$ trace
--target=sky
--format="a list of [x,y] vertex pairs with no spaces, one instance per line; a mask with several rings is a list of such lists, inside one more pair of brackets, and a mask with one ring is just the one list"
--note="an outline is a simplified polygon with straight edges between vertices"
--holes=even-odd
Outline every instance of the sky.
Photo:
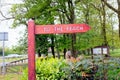
[[[0,32],[8,32],[8,41],[5,41],[5,47],[10,47],[11,48],[13,46],[18,44],[18,41],[20,37],[22,37],[23,34],[25,30],[25,26],[23,26],[23,25],[13,29],[11,28],[12,26],[13,20],[2,20],[4,21],[0,21]],[[21,0],[0,0],[0,9],[6,17],[10,17],[9,12],[11,5],[7,5],[9,4],[12,4],[17,3],[17,4],[21,3]],[[0,46],[1,48],[3,43],[1,40],[0,42]],[[4,19],[1,15],[0,13],[0,19]]]

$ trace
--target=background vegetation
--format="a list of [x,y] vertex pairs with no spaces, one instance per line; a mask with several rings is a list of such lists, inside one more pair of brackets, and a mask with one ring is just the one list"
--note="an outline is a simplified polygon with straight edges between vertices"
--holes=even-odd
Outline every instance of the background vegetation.
[[[75,60],[77,59],[72,59],[71,61],[67,61],[63,59],[53,58],[41,58],[37,59],[36,66],[36,74],[37,80],[84,80],[82,79],[88,80],[92,80],[90,79],[95,80],[114,80],[112,79],[119,80],[120,78],[120,65],[119,67],[120,63],[120,59],[118,58],[108,58],[110,59],[105,58],[102,56],[96,56],[94,59],[94,64],[91,59],[82,59],[79,61]],[[24,72],[24,74],[22,78],[22,80],[27,80],[27,68]]]
[[[64,53],[64,57],[65,57],[65,53],[68,48],[71,48],[73,56],[75,56],[75,52],[78,51],[83,54],[87,54],[90,55],[91,51],[90,50],[96,46],[109,46],[109,47],[111,51],[111,56],[119,57],[120,53],[119,49],[120,47],[120,1],[118,0],[111,1],[109,0],[33,0],[23,0],[23,4],[14,4],[11,9],[10,13],[14,19],[13,27],[18,27],[21,25],[25,25],[26,29],[26,32],[25,32],[23,37],[20,38],[19,45],[12,48],[12,50],[6,49],[5,48],[6,54],[6,55],[10,53],[26,53],[27,51],[27,25],[26,21],[28,21],[31,17],[35,22],[35,23],[40,25],[55,24],[68,24],[81,23],[85,23],[91,26],[91,30],[89,32],[82,34],[84,33],[68,34],[62,34],[42,35],[36,35],[36,53],[38,53],[40,57],[43,53],[47,55],[47,49],[50,48],[53,56],[55,59],[39,60],[37,62],[37,79],[43,80],[47,78],[52,79],[65,78],[69,78],[69,79],[73,78],[73,74],[75,78],[79,78],[78,75],[81,76],[81,67],[86,69],[84,70],[88,70],[89,63],[85,65],[84,63],[86,63],[87,59],[81,63],[81,62],[65,65],[67,64],[63,61],[59,60],[55,58],[56,54],[60,59],[60,53]],[[100,67],[95,75],[95,78],[103,79],[109,79],[107,80],[113,79],[117,79],[119,80],[120,71],[119,62],[120,62],[118,58],[111,58],[107,60],[105,60],[106,62],[105,64],[103,56],[101,60],[101,58],[96,58],[95,62]],[[25,70],[25,74],[22,75],[24,75],[23,80],[27,80],[27,70]],[[65,73],[63,69],[63,68],[68,67],[64,70],[69,73]],[[40,72],[42,67],[42,70],[49,70],[47,71]],[[106,74],[104,74],[104,70],[108,70]],[[72,71],[74,67],[75,71]],[[50,66],[46,66],[45,64],[49,65]],[[1,53],[1,48],[0,51]]]
[[[83,0],[85,1],[77,0],[34,0],[36,1],[29,0],[25,0],[23,2],[25,3],[21,4],[16,4],[12,7],[10,12],[14,18],[14,19],[13,27],[16,27],[20,25],[26,25],[26,29],[27,27],[26,20],[27,22],[30,18],[34,19],[36,24],[41,24],[39,25],[46,24],[44,25],[51,24],[68,24],[81,23],[85,23],[91,26],[91,30],[89,32],[82,34],[83,33],[71,34],[65,34],[41,35],[37,35],[36,38],[36,51],[39,55],[43,53],[47,54],[47,50],[50,46],[54,58],[55,56],[55,51],[59,57],[60,54],[58,53],[63,52],[65,53],[68,48],[71,48],[73,56],[75,56],[75,52],[79,50],[83,53],[88,52],[86,53],[90,54],[90,49],[96,46],[101,46],[105,45],[110,47],[110,49],[112,49],[119,48],[120,43],[119,38],[119,20],[119,6],[120,2],[116,0],[117,1],[98,0],[99,1],[93,0]],[[25,36],[20,39],[20,45],[18,46],[19,48],[22,47],[23,51],[26,51],[27,33],[27,29],[26,31]],[[115,7],[116,4],[118,8]]]

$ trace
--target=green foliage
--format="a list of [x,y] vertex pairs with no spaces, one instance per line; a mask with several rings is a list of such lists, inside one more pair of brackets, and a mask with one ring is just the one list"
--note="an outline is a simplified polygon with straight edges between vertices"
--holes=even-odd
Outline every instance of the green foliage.
[[[26,15],[26,17],[30,18],[33,17],[37,17],[43,15],[41,14],[46,12],[46,9],[48,9],[50,4],[50,1],[48,0],[41,1],[41,0],[38,2],[30,8]],[[36,13],[36,15],[33,14]]]
[[[91,66],[88,60],[83,60],[76,62],[75,59],[72,63],[71,61],[67,63],[68,65],[61,69],[63,70],[65,74],[65,78],[68,80],[73,80],[82,79],[82,74],[83,72],[88,73],[90,73],[91,69],[90,66],[91,68]],[[74,63],[74,61],[75,61],[75,62]]]
[[64,34],[65,35],[58,35],[60,34],[56,35],[55,42],[57,46],[56,46],[59,50],[63,50],[64,48],[68,49],[66,48],[70,48],[71,43],[70,45],[71,41],[71,39]]
[[[102,56],[97,56],[99,55],[95,56],[94,55],[94,60],[88,59],[81,59],[80,61],[76,59],[72,59],[71,61],[65,61],[64,59],[50,58],[38,58],[36,62],[36,74],[37,80],[65,80],[63,79],[70,80],[78,80],[76,79],[82,80],[84,78],[84,79],[88,79],[93,78],[92,76],[91,76],[88,78],[84,77],[86,76],[83,77],[83,73],[85,73],[85,75],[90,75],[94,75],[94,79],[94,80],[98,80],[99,79],[104,80],[104,78],[107,78],[109,80],[119,80],[120,78],[120,59],[118,58],[105,58]],[[28,71],[29,70],[25,69],[23,76],[21,80],[27,80],[28,75]]]
[[12,27],[16,27],[22,24],[22,25],[26,25],[26,20],[27,20],[25,16],[25,14],[27,11],[26,6],[23,4],[14,4],[14,6],[13,4],[10,12],[13,17],[14,17],[14,21],[13,22]]
[[98,56],[95,60],[95,62],[98,66],[98,70],[96,74],[95,75],[95,79],[103,79],[107,78],[109,80],[119,80],[120,79],[119,74],[120,76],[120,59],[119,58],[115,58],[114,56],[114,58],[110,57],[109,58],[105,58],[102,56],[101,55],[98,59]]
[[5,56],[11,54],[15,53],[14,52],[12,49],[6,48],[5,47],[4,52]]
[[[23,36],[19,38],[18,45],[12,46],[12,50],[14,51],[14,53],[25,54],[27,53],[27,34],[26,34],[26,31],[23,33]],[[24,36],[24,37],[23,36]]]
[[120,57],[120,49],[114,49],[112,50],[111,48],[110,53],[110,55],[114,57]]
[[48,54],[48,48],[50,47],[49,44],[50,44],[48,40],[49,36],[50,35],[36,35],[36,51],[38,51],[42,54]]
[[64,72],[60,71],[60,68],[64,68],[62,67],[66,66],[66,64],[64,60],[60,59],[56,59],[50,58],[51,59],[46,58],[48,59],[38,59],[36,63],[36,68],[37,66],[36,72],[37,76],[37,80],[59,80],[63,78],[64,76]]
[[[8,48],[4,48],[4,53],[5,57],[7,55],[17,53],[13,51],[15,50]],[[3,50],[0,46],[0,56],[2,56],[3,54]]]
[[[91,26],[91,30],[88,32],[83,34],[79,34],[77,35],[76,44],[74,45],[77,50],[85,50],[91,48],[95,46],[99,46],[103,44],[104,39],[102,33],[102,19],[101,15],[102,15],[101,1],[91,0],[71,0],[34,0],[24,0],[24,3],[22,4],[13,5],[10,12],[14,18],[14,21],[13,26],[15,27],[19,25],[23,24],[27,26],[26,21],[30,18],[35,18],[35,23],[38,24],[49,24],[60,23],[65,24],[70,23],[70,19],[72,21],[74,16],[72,12],[75,11],[75,19],[74,23],[85,23],[90,25]],[[107,17],[106,18],[106,32],[108,45],[117,48],[119,48],[120,42],[117,34],[118,30],[116,30],[112,29],[116,23],[115,19],[113,22],[113,16],[114,18],[113,12],[108,13],[109,9],[108,11],[106,7],[106,16],[109,16]],[[55,47],[61,50],[62,50],[65,48],[71,47],[71,38],[65,40],[64,37],[57,35],[56,36],[56,41],[57,47],[55,44]],[[41,45],[40,41],[37,41],[37,48],[38,50],[40,45]],[[72,4],[69,4],[70,1],[73,3],[73,6],[71,6]],[[23,40],[23,44],[27,42],[27,38],[25,42]],[[46,38],[45,40],[50,40]],[[47,44],[43,42],[45,45]],[[24,49],[26,46],[25,44],[25,46]],[[53,43],[52,45],[54,45]],[[47,48],[46,46],[45,48]],[[27,32],[26,33],[27,35]],[[114,36],[115,35],[117,36]]]
[[[63,59],[51,58],[38,58],[36,62],[36,74],[37,80],[59,80],[63,79],[65,75],[63,71],[60,71],[60,69],[67,65]],[[29,80],[27,79],[28,77],[28,69],[25,69],[23,75],[23,76],[21,80]]]
[[28,68],[25,68],[22,76],[21,80],[28,80]]

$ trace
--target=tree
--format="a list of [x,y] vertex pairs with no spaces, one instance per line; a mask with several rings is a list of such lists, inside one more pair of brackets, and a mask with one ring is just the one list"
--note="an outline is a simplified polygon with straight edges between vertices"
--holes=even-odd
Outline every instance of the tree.
[[120,0],[115,1],[118,3],[114,4],[118,6],[118,9],[114,8],[111,3],[110,5],[107,1],[108,0],[100,0],[102,1],[106,4],[105,5],[115,12],[118,16],[118,18],[119,26],[118,24],[119,30],[119,39],[120,37]]
[[[78,0],[34,0],[36,1],[30,0],[24,0],[25,3],[23,4],[18,5],[14,5],[11,11],[12,12],[14,17],[15,17],[14,26],[16,26],[20,24],[25,24],[26,26],[26,22],[29,18],[33,18],[35,19],[35,23],[39,25],[45,24],[45,25],[49,24],[53,24],[57,22],[59,24],[67,24],[72,23],[70,24],[79,23],[85,23],[90,25],[91,27],[92,25],[91,31],[88,32],[84,34],[63,34],[62,36],[57,34],[58,35],[53,35],[47,36],[44,38],[43,36],[37,36],[36,39],[38,38],[38,40],[43,37],[47,42],[48,38],[51,42],[48,41],[47,43],[51,46],[53,50],[52,51],[54,57],[54,50],[57,50],[58,54],[61,49],[65,50],[64,51],[65,54],[66,49],[71,47],[72,48],[73,56],[75,56],[76,49],[77,50],[84,50],[89,49],[95,46],[102,45],[102,44],[107,45],[111,43],[110,40],[109,42],[110,37],[108,37],[110,32],[109,30],[111,30],[110,23],[112,23],[113,22],[109,22],[111,17],[111,15],[109,19],[109,17],[106,17],[112,13],[107,13],[108,10],[106,8],[104,3],[100,1],[92,0],[82,0],[84,1]],[[37,49],[39,53],[40,51],[40,47],[38,47],[42,44],[38,43],[41,41],[37,41]],[[47,47],[48,47],[48,45],[44,45]],[[112,31],[115,32],[115,30]],[[113,39],[116,40],[118,39]],[[115,34],[117,34],[116,32]],[[54,49],[55,48],[57,49]]]
[[[63,17],[64,15],[63,19],[60,17],[61,15],[59,15],[61,23],[64,22],[61,20],[65,19],[64,21],[71,24],[76,23],[74,22],[75,18],[75,16],[74,9],[75,11],[74,6],[75,8],[74,1],[72,0],[56,0],[57,4],[57,11],[61,13],[62,14]],[[75,48],[76,40],[76,34],[72,34],[70,35],[71,37],[71,42],[72,56],[76,57],[74,56],[76,56],[75,52],[76,52]],[[65,49],[64,48],[64,50],[65,50]]]
[[[34,18],[37,25],[38,24],[48,24],[52,21],[53,21],[52,17],[49,17],[48,13],[49,15],[50,11],[49,13],[50,6],[47,6],[49,7],[46,6],[50,4],[50,0],[49,1],[47,0],[46,1],[40,0],[42,1],[38,0],[34,1],[34,2],[31,0],[25,0],[24,3],[25,4],[17,5],[13,5],[12,9],[11,10],[12,15],[16,17],[15,18],[14,21],[13,26],[18,26],[19,24],[23,24],[27,26],[26,21],[30,18]],[[39,39],[40,37],[42,37],[46,40],[43,41],[46,41],[48,37],[45,36],[39,36],[35,37],[38,38],[38,39],[35,40],[37,40],[37,43],[39,45],[41,45],[41,43],[39,43],[41,41],[38,41]],[[41,52],[41,48],[45,49],[44,48],[40,46],[38,47],[37,45],[37,49],[36,49],[39,54]],[[53,53],[54,58],[55,56],[55,54]],[[36,15],[33,13],[38,13]],[[43,45],[46,46],[47,48],[47,45]],[[49,19],[49,20],[46,19],[50,18]],[[19,14],[17,15],[14,14]],[[44,52],[43,50],[42,53]],[[39,6],[40,5],[42,6]]]
[[49,44],[48,39],[48,35],[36,35],[36,49],[38,53],[38,57],[42,56],[41,55],[41,54],[45,54],[47,57],[48,53]]

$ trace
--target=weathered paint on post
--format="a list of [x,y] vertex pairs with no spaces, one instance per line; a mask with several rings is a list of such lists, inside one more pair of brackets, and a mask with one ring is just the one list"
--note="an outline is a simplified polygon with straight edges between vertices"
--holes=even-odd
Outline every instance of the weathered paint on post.
[[29,20],[28,23],[28,80],[36,80],[35,66],[35,25],[34,20]]

